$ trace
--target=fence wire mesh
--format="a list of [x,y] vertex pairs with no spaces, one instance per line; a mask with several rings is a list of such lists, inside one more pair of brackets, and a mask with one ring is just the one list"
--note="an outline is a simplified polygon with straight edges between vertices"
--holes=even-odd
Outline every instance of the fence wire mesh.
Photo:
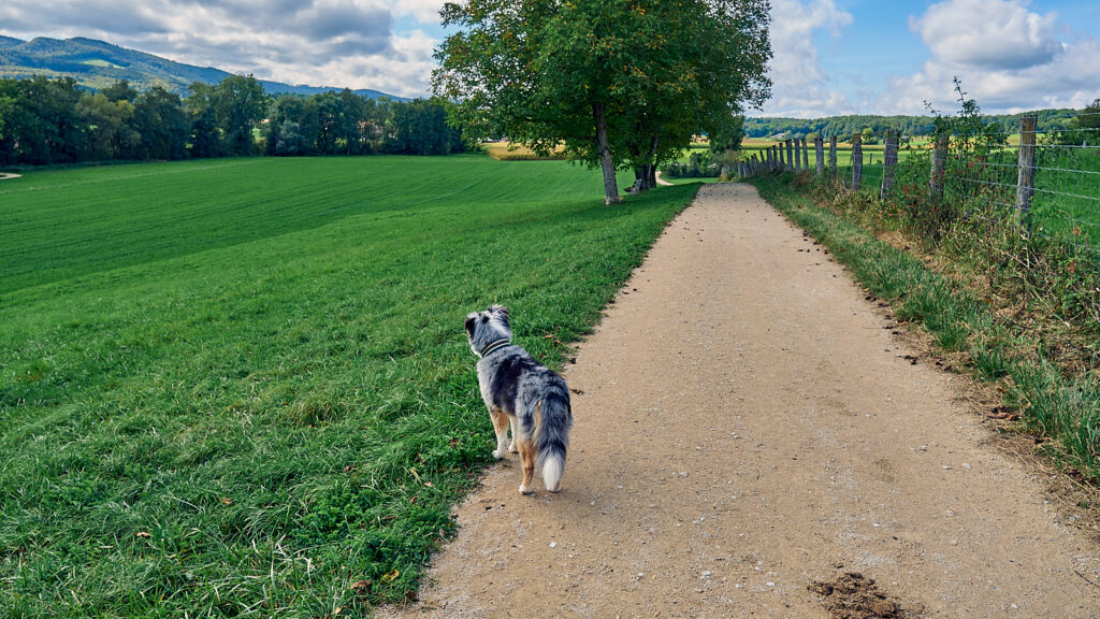
[[1007,136],[1001,142],[953,143],[948,156],[944,186],[944,199],[962,206],[969,217],[1013,216],[1034,234],[1060,236],[1081,247],[1100,251],[1100,114],[1078,114],[1062,119],[1066,128],[1037,129],[1032,137],[1021,131]]
[[[979,118],[985,133],[969,136],[952,136],[946,156],[941,200],[959,209],[965,218],[1014,219],[1033,234],[1055,235],[1100,256],[1100,113],[1080,113],[1043,117],[1043,126],[1034,130],[1032,136],[1025,135],[1020,128],[1009,129],[999,126],[995,117]],[[860,157],[862,168],[858,191],[878,197],[882,188],[885,155],[880,144],[863,144]],[[837,154],[838,166],[828,166],[828,137],[825,138],[825,176],[841,186],[856,189],[853,176],[855,158],[849,136],[839,136],[841,144]],[[902,146],[900,167],[922,166],[925,182],[931,181],[932,140],[914,136]],[[779,165],[778,160],[775,166],[760,165],[747,170],[747,175],[783,169],[793,171],[794,165]],[[812,173],[816,170],[816,155],[811,142],[809,167],[802,170]]]

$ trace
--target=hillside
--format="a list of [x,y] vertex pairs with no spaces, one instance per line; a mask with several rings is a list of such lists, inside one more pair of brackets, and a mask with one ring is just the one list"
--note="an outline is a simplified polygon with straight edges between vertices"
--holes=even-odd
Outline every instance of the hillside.
[[[139,51],[126,49],[106,42],[83,38],[61,40],[42,37],[29,41],[0,36],[0,77],[19,78],[41,75],[53,78],[71,77],[83,86],[95,89],[103,88],[119,80],[127,80],[132,85],[143,90],[156,84],[183,95],[192,82],[216,83],[232,74],[212,67],[199,67],[177,62]],[[338,89],[333,87],[315,87],[260,80],[266,92],[273,94],[288,93],[310,95]],[[360,89],[355,94],[371,98],[387,97],[397,100],[405,99],[374,90]]]

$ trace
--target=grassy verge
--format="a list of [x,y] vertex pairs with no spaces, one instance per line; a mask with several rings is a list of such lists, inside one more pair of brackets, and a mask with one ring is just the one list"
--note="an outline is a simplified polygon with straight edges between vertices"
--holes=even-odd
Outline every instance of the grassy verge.
[[[1094,368],[1070,367],[1056,359],[1045,333],[1036,329],[1036,322],[999,311],[985,290],[968,284],[967,278],[953,277],[934,269],[912,253],[881,240],[836,204],[846,199],[841,197],[827,207],[815,202],[804,182],[790,175],[761,177],[751,181],[767,200],[829,248],[873,294],[891,304],[899,320],[921,324],[941,350],[959,355],[968,371],[980,380],[997,384],[1007,406],[1019,414],[1022,429],[1051,439],[1048,450],[1072,475],[1095,482],[1100,481],[1100,386]],[[881,227],[877,232],[887,235],[899,232]]]
[[598,200],[599,175],[561,162],[507,163],[475,155],[446,158],[259,159],[120,166],[29,174],[0,186],[0,519],[0,606],[9,617],[306,617],[370,615],[371,604],[413,596],[428,554],[454,531],[449,508],[473,487],[493,441],[460,323],[467,312],[497,301],[512,306],[518,342],[551,366],[559,366],[667,224],[691,200],[696,187],[659,189],[609,209]]

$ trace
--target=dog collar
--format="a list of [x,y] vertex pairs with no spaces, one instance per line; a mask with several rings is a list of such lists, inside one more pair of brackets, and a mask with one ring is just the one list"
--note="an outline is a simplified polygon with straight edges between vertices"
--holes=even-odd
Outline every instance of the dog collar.
[[481,352],[481,357],[484,358],[493,352],[511,344],[508,339],[501,339],[491,343],[484,348]]

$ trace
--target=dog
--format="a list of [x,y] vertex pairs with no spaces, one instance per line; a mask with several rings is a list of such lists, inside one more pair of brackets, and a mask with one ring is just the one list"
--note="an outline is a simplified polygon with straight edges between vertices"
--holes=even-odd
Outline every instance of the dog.
[[[511,343],[512,335],[509,320],[509,308],[492,304],[486,311],[467,314],[465,328],[471,349],[480,358],[476,366],[481,394],[490,414],[496,436],[496,448],[492,453],[496,459],[503,459],[507,452],[520,453],[524,475],[519,490],[521,494],[533,494],[532,479],[536,467],[540,469],[546,490],[558,493],[565,465],[572,415],[569,390],[563,378],[536,361],[522,348]],[[508,445],[509,428],[513,441]]]

